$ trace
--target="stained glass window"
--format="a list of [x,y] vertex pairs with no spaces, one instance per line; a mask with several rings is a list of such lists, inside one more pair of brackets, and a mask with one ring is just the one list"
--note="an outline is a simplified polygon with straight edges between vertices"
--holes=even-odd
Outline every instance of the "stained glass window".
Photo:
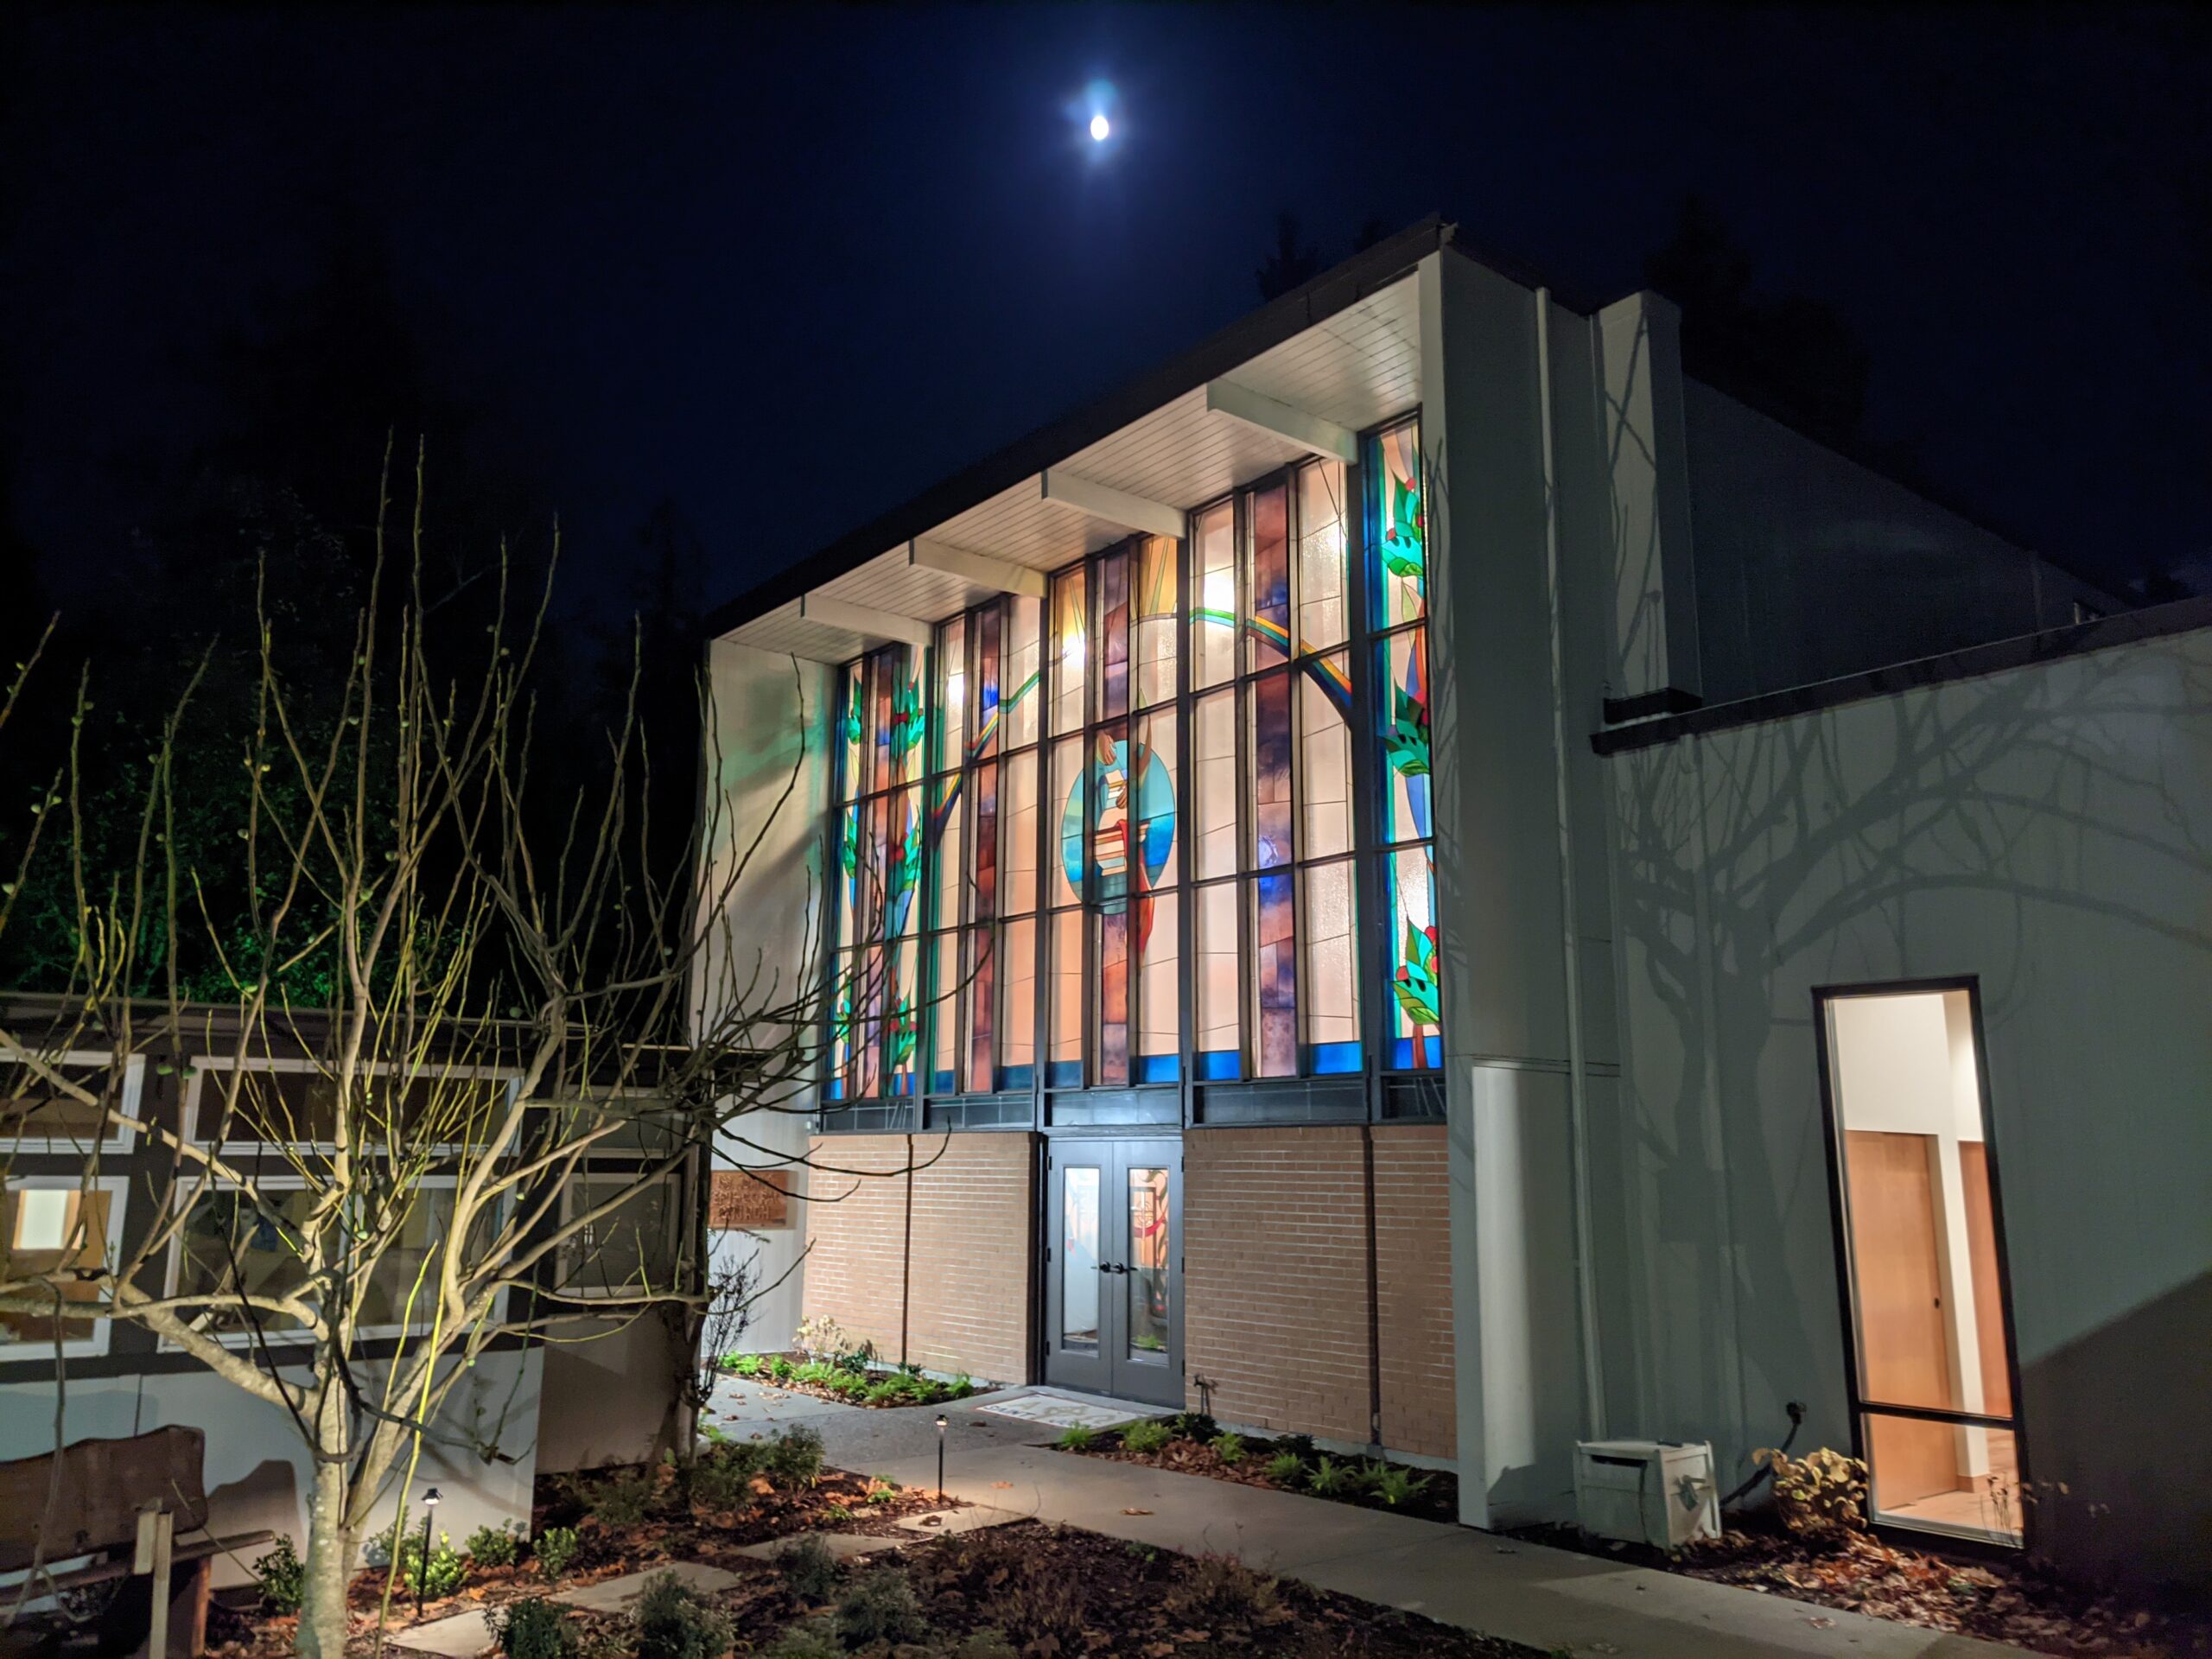
[[1358,468],[1318,460],[1285,469],[1192,515],[1189,540],[1137,536],[1055,573],[1043,599],[1002,595],[941,623],[927,664],[903,645],[873,652],[842,671],[836,749],[837,847],[828,1090],[832,1099],[1167,1084],[1281,1078],[1437,1068],[1442,1058],[1431,806],[1426,523],[1419,428],[1409,420],[1366,440]]

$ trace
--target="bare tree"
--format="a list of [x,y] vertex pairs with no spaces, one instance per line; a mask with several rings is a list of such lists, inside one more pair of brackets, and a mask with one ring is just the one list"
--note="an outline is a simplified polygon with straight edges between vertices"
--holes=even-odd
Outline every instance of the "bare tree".
[[[690,1344],[732,1292],[707,1286],[702,1228],[652,1221],[669,1194],[689,1214],[710,1147],[758,1143],[743,1120],[808,1110],[837,988],[747,946],[728,930],[770,822],[798,788],[798,764],[761,822],[734,823],[711,789],[680,869],[651,860],[650,766],[634,709],[605,737],[605,794],[548,814],[532,797],[533,665],[546,598],[502,592],[498,620],[462,670],[441,670],[423,588],[420,461],[411,532],[396,557],[379,512],[378,585],[405,565],[404,594],[374,596],[361,615],[336,723],[306,730],[264,619],[256,728],[236,762],[251,774],[237,845],[252,895],[246,921],[209,914],[168,832],[185,791],[174,715],[151,760],[132,868],[92,870],[60,832],[79,808],[66,777],[52,790],[43,854],[70,858],[81,944],[62,1016],[43,1029],[0,1029],[0,1099],[35,1088],[72,1105],[92,1147],[124,1127],[168,1153],[147,1228],[117,1253],[86,1249],[95,1206],[80,1202],[69,1247],[30,1266],[0,1259],[0,1311],[137,1322],[289,1420],[313,1462],[300,1654],[340,1659],[348,1630],[346,1589],[378,1505],[407,1474],[473,1362],[499,1345],[588,1334],[650,1315],[675,1319]],[[129,1113],[114,1084],[62,1061],[88,1041],[123,1054],[159,1033],[182,1042],[198,1022],[198,1052],[222,1054],[196,1082],[192,1122]],[[217,951],[238,991],[217,1027],[177,991],[175,946],[189,933]],[[327,964],[313,1007],[290,989],[308,962]],[[130,995],[162,961],[172,964],[164,996]],[[100,1154],[87,1151],[83,1193],[96,1191]],[[159,1268],[174,1248],[183,1265],[172,1289]],[[247,1064],[289,1051],[294,1071]]]

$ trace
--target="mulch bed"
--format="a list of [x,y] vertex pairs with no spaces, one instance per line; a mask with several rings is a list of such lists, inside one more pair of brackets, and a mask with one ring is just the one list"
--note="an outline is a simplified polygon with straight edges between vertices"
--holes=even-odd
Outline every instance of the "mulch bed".
[[[843,1568],[839,1592],[868,1573],[893,1569],[906,1575],[928,1626],[927,1648],[860,1647],[858,1653],[950,1652],[967,1637],[994,1630],[1019,1659],[1192,1659],[1232,1654],[1294,1659],[1535,1659],[1537,1650],[1444,1626],[1420,1618],[1251,1572],[1222,1557],[1194,1557],[1128,1544],[1077,1529],[1023,1522],[922,1544]],[[836,1593],[821,1604],[797,1600],[773,1573],[763,1573],[713,1599],[736,1624],[739,1653],[768,1645],[784,1627],[804,1618],[833,1621]],[[586,1654],[623,1650],[628,1631],[620,1618],[601,1616],[589,1620]]]
[[1205,1439],[1179,1436],[1154,1452],[1135,1452],[1122,1443],[1119,1431],[1103,1431],[1093,1445],[1077,1453],[1311,1497],[1317,1497],[1425,1520],[1456,1522],[1458,1516],[1457,1477],[1447,1471],[1408,1468],[1412,1478],[1423,1484],[1416,1493],[1394,1507],[1361,1486],[1333,1493],[1316,1493],[1304,1481],[1278,1482],[1265,1474],[1268,1460],[1286,1452],[1300,1454],[1310,1469],[1321,1455],[1340,1468],[1362,1469],[1370,1466],[1367,1460],[1313,1452],[1310,1443],[1290,1438],[1276,1440],[1244,1436],[1244,1455],[1231,1464]]
[[1672,1552],[1599,1540],[1566,1525],[1518,1529],[1512,1535],[1552,1546],[1916,1625],[2005,1643],[2051,1655],[2145,1656],[2145,1659],[2212,1655],[2212,1618],[2152,1609],[2064,1583],[2032,1561],[1954,1560],[1888,1543],[1866,1532],[1789,1532],[1763,1511],[1729,1518],[1726,1535]]

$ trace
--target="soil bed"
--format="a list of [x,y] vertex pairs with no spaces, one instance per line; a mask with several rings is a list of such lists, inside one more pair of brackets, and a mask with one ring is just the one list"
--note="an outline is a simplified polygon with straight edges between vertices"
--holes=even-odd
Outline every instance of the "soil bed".
[[[1385,1459],[1367,1459],[1316,1452],[1309,1438],[1223,1437],[1209,1418],[1189,1414],[1154,1421],[1166,1425],[1172,1437],[1154,1450],[1132,1450],[1124,1439],[1135,1424],[1099,1433],[1086,1445],[1063,1438],[1058,1450],[1336,1501],[1427,1520],[1456,1522],[1458,1514],[1456,1478],[1451,1472],[1418,1468]],[[1269,1473],[1270,1465],[1282,1457],[1299,1459],[1298,1473]],[[1239,1438],[1234,1459],[1224,1454],[1224,1439]],[[1397,1493],[1395,1503],[1386,1493]]]
[[2158,1611],[2113,1597],[2101,1597],[2057,1580],[2031,1561],[1952,1560],[1886,1542],[1866,1532],[1789,1532],[1764,1511],[1729,1518],[1725,1536],[1669,1553],[1643,1546],[1611,1543],[1564,1525],[1516,1529],[1511,1535],[1552,1546],[1916,1625],[2004,1643],[2051,1655],[2145,1656],[2145,1659],[2212,1659],[2212,1622],[2202,1617]]

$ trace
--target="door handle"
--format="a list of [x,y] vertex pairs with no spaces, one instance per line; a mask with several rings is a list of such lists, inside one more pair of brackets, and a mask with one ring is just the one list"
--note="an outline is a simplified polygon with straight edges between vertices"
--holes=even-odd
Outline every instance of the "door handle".
[[1100,1273],[1117,1274],[1127,1274],[1129,1270],[1126,1264],[1106,1263],[1101,1262],[1097,1269]]

